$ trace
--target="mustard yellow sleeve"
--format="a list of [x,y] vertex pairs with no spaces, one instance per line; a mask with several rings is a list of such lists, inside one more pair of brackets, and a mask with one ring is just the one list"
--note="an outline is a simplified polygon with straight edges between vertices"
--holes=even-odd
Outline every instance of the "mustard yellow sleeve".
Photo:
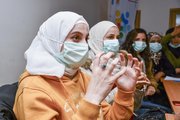
[[79,107],[79,108],[76,114],[73,115],[73,120],[97,120],[99,114],[100,108],[100,106],[93,104],[83,99],[84,100],[81,100]]
[[[15,102],[13,110],[18,120],[61,120],[63,117],[63,120],[68,120],[64,114],[64,111],[57,106],[51,97],[43,91],[38,90],[36,89],[24,88],[21,94],[17,96],[17,98]],[[76,112],[75,110],[74,113],[71,117],[71,120],[97,120],[99,114],[100,106],[92,104],[84,100],[81,100],[80,103],[79,108]]]
[[107,103],[104,101],[102,104],[102,108],[104,115],[105,120],[128,120],[132,117],[133,113],[133,107],[134,107],[133,105],[134,101],[133,96],[133,92],[127,92],[119,90],[118,90],[117,94],[115,96],[114,101],[112,105],[112,106]]
[[42,91],[36,90],[34,89],[24,88],[21,94],[17,95],[16,97],[17,97],[15,102],[13,110],[17,118],[17,120],[57,120],[58,118],[58,112],[55,111],[56,106],[48,95]]

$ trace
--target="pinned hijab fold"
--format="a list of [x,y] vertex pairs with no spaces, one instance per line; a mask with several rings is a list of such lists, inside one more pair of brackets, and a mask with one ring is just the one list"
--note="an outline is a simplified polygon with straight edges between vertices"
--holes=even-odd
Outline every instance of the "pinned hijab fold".
[[52,76],[61,77],[64,75],[66,66],[62,63],[60,63],[54,58],[60,51],[66,38],[69,33],[73,28],[75,24],[82,23],[82,21],[89,27],[87,21],[83,18],[84,17],[73,12],[67,11],[62,11],[64,12],[59,12],[54,15],[45,21],[40,27],[37,35],[34,39],[32,43],[25,53],[25,58],[27,61],[26,69],[30,74],[41,75],[48,75]]
[[88,43],[90,48],[89,53],[89,57],[90,59],[94,59],[97,53],[101,52],[103,48],[103,39],[106,34],[110,28],[114,26],[117,27],[115,24],[109,21],[102,21],[98,23],[91,28],[89,32],[89,36]]

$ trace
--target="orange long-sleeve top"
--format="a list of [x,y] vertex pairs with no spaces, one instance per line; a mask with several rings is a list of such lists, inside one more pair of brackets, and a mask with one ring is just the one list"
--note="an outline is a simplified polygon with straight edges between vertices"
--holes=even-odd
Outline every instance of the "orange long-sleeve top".
[[87,101],[82,97],[85,95],[87,86],[90,79],[89,77],[80,71],[78,73],[73,79],[67,77],[57,78],[46,77],[48,76],[31,75],[26,70],[21,76],[19,82],[18,90],[17,91],[14,105],[13,110],[16,116],[17,120],[98,120],[129,120],[132,115],[133,111],[133,93],[129,93],[119,90],[116,95],[114,100],[115,102],[111,105],[105,102],[105,101],[100,104],[102,105],[96,105]]

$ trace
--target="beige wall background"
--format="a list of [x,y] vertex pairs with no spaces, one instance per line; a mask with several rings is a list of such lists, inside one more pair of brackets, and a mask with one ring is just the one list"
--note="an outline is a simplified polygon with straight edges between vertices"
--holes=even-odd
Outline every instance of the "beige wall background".
[[[58,11],[67,10],[76,12],[84,16],[89,23],[90,27],[94,24],[102,20],[107,20],[108,0],[0,0],[0,85],[8,84],[18,81],[19,76],[23,71],[27,62],[24,59],[24,52],[30,45],[38,30],[40,25],[49,17]],[[151,31],[164,32],[164,30],[168,28],[169,12],[169,8],[180,7],[180,0],[139,0],[140,2],[138,8],[142,10],[141,23],[141,27],[145,28],[147,31]]]
[[169,12],[170,8],[180,8],[180,0],[139,0],[138,9],[142,10],[141,11],[141,27],[147,30],[147,32],[152,32],[150,31],[158,32],[162,34],[164,34],[169,27]]
[[65,10],[77,12],[85,17],[91,26],[102,19],[106,17],[107,4],[106,0],[0,0],[0,85],[11,83],[18,81],[18,78],[25,68],[26,62],[24,59],[24,54],[25,50],[29,47],[39,28],[42,23],[49,17],[55,13],[59,11]]

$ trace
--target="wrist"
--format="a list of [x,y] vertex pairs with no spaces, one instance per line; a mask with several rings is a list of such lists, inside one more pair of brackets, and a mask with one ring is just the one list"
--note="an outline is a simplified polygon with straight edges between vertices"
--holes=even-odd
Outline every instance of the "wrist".
[[115,96],[115,102],[116,102],[121,105],[126,106],[131,106],[133,103],[133,99],[134,101],[133,97],[134,91],[129,91],[129,92],[118,89],[118,91]]
[[98,97],[95,95],[88,95],[86,94],[84,98],[85,100],[91,103],[96,105],[100,105],[100,104],[102,100]]

